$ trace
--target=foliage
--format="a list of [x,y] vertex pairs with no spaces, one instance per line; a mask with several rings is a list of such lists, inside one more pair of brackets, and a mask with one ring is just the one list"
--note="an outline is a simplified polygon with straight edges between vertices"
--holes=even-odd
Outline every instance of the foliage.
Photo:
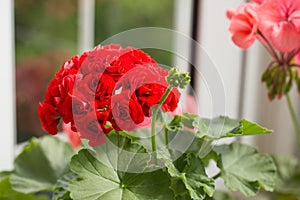
[[39,141],[36,139],[32,139],[29,143],[24,149],[22,153],[15,159],[14,166],[14,170],[10,176],[10,181],[14,190],[24,193],[33,193],[43,191],[52,191],[54,185],[60,177],[69,172],[69,166],[68,166],[71,156],[75,153],[71,146],[67,143],[63,142],[57,138],[51,137],[44,137]]
[[298,159],[291,157],[284,156],[280,156],[276,155],[277,156],[273,156],[273,158],[277,167],[277,172],[276,187],[275,187],[273,196],[275,196],[276,200],[300,199],[300,162]]
[[235,191],[241,191],[244,195],[248,196],[252,196],[256,194],[261,187],[267,191],[272,191],[275,186],[276,171],[276,167],[272,159],[269,155],[260,155],[255,148],[237,143],[233,143],[229,145],[222,145],[215,148],[215,150],[219,155],[218,166],[221,170],[220,177],[224,179],[225,186],[229,189]]
[[36,195],[26,194],[13,190],[9,181],[9,177],[6,177],[0,181],[0,189],[1,187],[0,194],[0,199],[5,200],[14,200],[18,199],[27,200],[46,200],[49,199],[45,196],[39,195],[41,196]]
[[[227,145],[214,146],[213,150],[205,157],[199,157],[198,152],[201,148],[201,142],[193,151],[183,152],[177,160],[172,160],[171,153],[176,150],[171,147],[159,150],[156,156],[149,148],[144,146],[142,141],[137,135],[133,136],[125,131],[121,132],[115,131],[107,135],[107,143],[94,147],[82,148],[79,153],[73,156],[70,163],[71,173],[68,167],[69,159],[74,153],[70,146],[56,138],[46,136],[40,140],[33,139],[24,149],[22,153],[15,159],[15,171],[1,173],[1,188],[9,188],[11,183],[12,189],[8,190],[9,195],[24,195],[24,199],[29,198],[45,199],[33,195],[43,191],[50,191],[53,195],[53,199],[58,200],[81,199],[85,200],[96,199],[233,199],[228,194],[215,190],[215,179],[220,178],[224,179],[225,185],[228,189],[241,192],[247,196],[255,195],[260,188],[272,191],[275,181],[276,169],[272,158],[264,154],[259,154],[255,148],[246,145],[235,143]],[[193,141],[198,141],[204,137],[214,141],[223,137],[240,136],[254,134],[269,133],[270,131],[246,120],[239,121],[222,117],[213,119],[208,132],[204,135],[199,133],[204,124],[208,125],[208,120],[199,118],[191,115],[176,116],[166,127],[170,128],[169,134],[190,134],[190,132],[180,132],[189,126],[198,127]],[[206,174],[205,169],[209,160],[215,160],[220,170],[220,174],[211,178]],[[224,123],[224,129],[220,128],[220,120]],[[216,138],[216,131],[222,131]],[[158,137],[158,142],[163,138]]]
[[[300,93],[300,75],[299,71],[300,63],[300,35],[299,22],[300,0],[289,1],[285,0],[253,0],[242,4],[235,9],[231,9],[227,10],[227,16],[230,20],[229,32],[231,33],[233,42],[239,47],[243,49],[247,49],[257,40],[260,42],[271,56],[271,60],[260,78],[267,88],[269,101],[272,101],[276,97],[280,99],[285,96],[295,131],[298,144],[298,148],[300,148],[300,125],[297,117],[296,110],[293,105],[290,97],[290,93],[294,84]],[[281,200],[288,199],[300,199],[300,167],[299,160],[293,158],[278,156],[273,156],[278,170],[275,191],[271,195],[273,199]],[[263,170],[268,170],[260,160],[254,163]],[[275,28],[283,24],[286,24],[279,29]],[[256,169],[254,166],[252,169]]]

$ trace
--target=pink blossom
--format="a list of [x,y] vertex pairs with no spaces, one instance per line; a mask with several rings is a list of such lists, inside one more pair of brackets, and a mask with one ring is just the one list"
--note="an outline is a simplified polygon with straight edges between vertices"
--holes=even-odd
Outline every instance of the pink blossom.
[[275,48],[282,52],[289,52],[295,49],[300,47],[300,0],[265,0],[258,9],[257,11],[259,18],[260,23],[259,24],[259,29],[264,36],[270,43]]
[[145,117],[143,122],[139,124],[135,125],[139,128],[143,128],[152,126],[151,125],[152,119],[151,117]]
[[176,116],[177,115],[182,115],[182,107],[180,106],[178,106],[175,110],[170,113],[172,117]]
[[186,112],[192,114],[198,114],[198,112],[196,100],[194,96],[190,95],[186,95],[185,100],[185,106],[184,104],[181,108],[181,106],[178,106],[172,113],[171,111],[171,116],[181,115]]
[[232,35],[232,41],[238,46],[243,49],[247,49],[248,48],[253,44],[257,37],[257,32],[258,22],[256,12],[256,8],[254,4],[246,3],[240,6],[235,10],[228,10],[227,13],[227,17],[232,20],[229,29],[229,31]]
[[185,113],[186,112],[193,114],[198,114],[197,104],[196,101],[195,97],[191,95],[187,95],[186,98],[186,109]]
[[226,14],[227,18],[231,20],[234,15],[236,14],[236,10],[234,9],[228,9],[226,12]]
[[69,141],[73,147],[77,149],[78,148],[81,146],[81,141],[80,136],[78,132],[75,132],[71,130],[71,123],[65,124],[64,122],[63,124],[63,130],[68,136]]

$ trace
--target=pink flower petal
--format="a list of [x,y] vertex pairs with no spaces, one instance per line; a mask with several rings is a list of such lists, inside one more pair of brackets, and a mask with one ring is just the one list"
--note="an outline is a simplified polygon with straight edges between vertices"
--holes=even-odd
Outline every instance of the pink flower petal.
[[289,52],[295,49],[300,47],[300,33],[299,29],[300,25],[300,0],[265,0],[263,4],[258,8],[258,14],[260,23],[259,24],[259,29],[271,44],[273,46],[278,50],[282,52]]
[[265,1],[263,0],[252,0],[250,1],[254,2],[258,4],[261,4]]
[[76,149],[80,147],[81,143],[81,141],[80,136],[78,132],[75,132],[71,130],[71,123],[67,124],[63,123],[63,131],[68,135],[69,141],[74,148]]
[[186,100],[186,109],[185,113],[186,112],[193,114],[198,114],[197,104],[194,96],[190,95],[187,95]]
[[226,15],[228,19],[231,19],[235,14],[236,13],[234,9],[229,9],[226,11]]
[[231,18],[231,23],[229,29],[229,31],[232,35],[232,39],[234,43],[238,46],[243,49],[247,49],[248,48],[253,44],[257,37],[256,36],[257,29],[258,25],[256,13],[256,9],[253,4],[247,3],[240,5],[236,10],[237,11],[229,11],[228,14]]

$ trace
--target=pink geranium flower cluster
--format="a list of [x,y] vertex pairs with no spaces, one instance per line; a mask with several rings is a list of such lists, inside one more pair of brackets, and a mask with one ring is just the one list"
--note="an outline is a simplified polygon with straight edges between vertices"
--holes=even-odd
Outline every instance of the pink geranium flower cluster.
[[227,11],[227,16],[231,21],[229,31],[231,33],[233,42],[242,49],[247,49],[257,40],[261,42],[274,59],[270,64],[266,72],[264,73],[263,80],[266,84],[269,90],[269,98],[272,99],[276,96],[280,97],[291,89],[291,79],[297,81],[299,91],[300,89],[300,80],[299,76],[300,72],[299,68],[300,62],[300,0],[252,0],[252,2],[243,4],[235,9],[231,9]]

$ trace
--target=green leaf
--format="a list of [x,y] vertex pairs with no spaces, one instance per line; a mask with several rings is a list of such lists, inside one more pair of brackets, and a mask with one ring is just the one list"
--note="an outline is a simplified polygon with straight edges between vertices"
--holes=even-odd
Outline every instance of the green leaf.
[[185,113],[181,117],[181,123],[186,127],[182,130],[184,135],[192,134],[196,137],[193,138],[193,142],[191,142],[187,151],[197,153],[202,158],[211,152],[213,145],[212,145],[214,140],[218,140],[222,138],[240,136],[247,136],[252,135],[267,134],[272,132],[272,131],[262,127],[255,123],[250,122],[246,120],[241,120],[241,121],[222,116],[212,119],[201,118],[198,116]]
[[173,163],[169,160],[163,159],[165,163],[169,173],[172,178],[171,183],[171,187],[169,187],[173,190],[176,199],[205,199],[207,195],[211,197],[214,192],[214,179],[208,178],[205,172],[204,166],[200,158],[193,154],[185,154]]
[[226,117],[222,116],[213,119],[197,118],[197,120],[194,120],[193,125],[197,130],[197,137],[201,138],[205,138],[209,139],[214,140],[226,137],[243,136],[253,135],[266,134],[271,133],[272,131],[262,127],[255,123],[251,122],[248,121],[244,119],[240,121]]
[[95,153],[94,156],[101,162],[109,167],[116,169],[120,171],[133,172],[133,173],[142,172],[147,168],[151,159],[151,155],[148,152],[146,148],[139,144],[132,141],[132,137],[129,137],[125,134],[114,133],[107,136],[106,143],[100,145],[93,148]]
[[0,199],[3,200],[47,200],[48,198],[44,196],[37,196],[25,194],[15,191],[12,188],[9,181],[9,177],[6,177],[0,181]]
[[202,161],[203,162],[205,167],[207,167],[212,159],[213,161],[217,162],[219,158],[217,153],[215,151],[211,150],[210,152],[203,157],[201,157]]
[[32,139],[29,143],[24,149],[22,153],[15,159],[14,165],[15,169],[14,174],[11,175],[10,181],[14,190],[25,193],[31,193],[40,191],[51,190],[59,178],[68,172],[69,172],[69,168],[68,164],[72,155],[74,154],[73,148],[67,143],[62,141],[55,137],[45,136],[40,141],[36,139]]
[[207,200],[234,200],[234,199],[229,193],[222,191],[218,190],[217,189],[214,193],[213,197],[207,198]]
[[12,172],[10,171],[1,171],[0,174],[0,181],[1,181],[7,177],[11,175]]
[[182,121],[182,117],[177,115],[177,116],[174,117],[172,121],[164,126],[168,131],[174,132],[182,129],[183,127],[183,123],[180,121]]
[[199,117],[198,116],[198,115],[187,113],[183,113],[182,117],[181,115],[182,121],[182,122],[184,125],[185,126],[189,128],[194,128],[194,125],[193,125]]
[[200,118],[199,116],[187,113],[185,113],[181,116],[176,116],[170,123],[165,126],[170,131],[174,131],[181,130],[184,126],[190,129],[197,129],[196,137],[204,139],[215,140],[226,137],[243,136],[253,135],[266,134],[273,132],[268,129],[262,127],[255,123],[244,120],[246,119],[241,120],[237,120],[229,118],[224,116],[220,116],[212,119]]
[[263,154],[259,154],[256,149],[250,146],[242,144],[237,143],[233,143],[229,145],[216,146],[214,150],[218,153],[220,157],[217,164],[221,171],[221,175],[220,177],[224,179],[225,186],[229,189],[234,191],[238,191],[242,192],[245,196],[252,196],[256,194],[261,187],[267,191],[272,191],[275,185],[276,171],[276,167],[273,160],[269,155]]
[[69,183],[74,179],[79,178],[77,177],[79,176],[74,173],[71,172],[64,175],[64,176],[59,179],[58,180],[54,187],[53,195],[52,200],[70,200],[70,192],[68,190]]
[[173,199],[173,192],[169,189],[170,181],[166,173],[161,170],[145,173],[132,173],[124,172],[120,173],[119,171],[104,164],[95,158],[89,150],[83,149],[77,155],[72,158],[71,165],[71,170],[79,175],[80,178],[71,182],[69,187],[72,199],[77,200],[112,200],[110,199],[119,200],[125,199],[136,200],[163,199]]
[[300,164],[299,160],[296,159],[291,157],[281,156],[275,156],[273,157],[277,167],[277,175],[275,192],[287,195],[289,194],[298,196],[300,199]]

